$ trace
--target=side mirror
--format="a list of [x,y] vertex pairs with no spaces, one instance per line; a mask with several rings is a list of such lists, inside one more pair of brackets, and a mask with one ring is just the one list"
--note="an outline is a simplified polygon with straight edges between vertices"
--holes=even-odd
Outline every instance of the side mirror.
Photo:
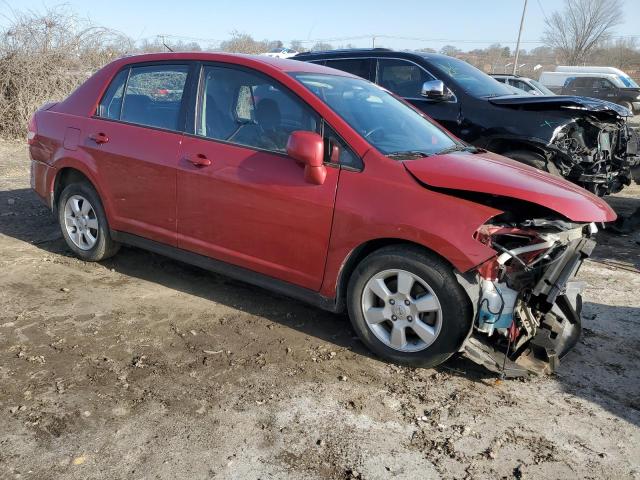
[[448,98],[448,93],[445,87],[443,82],[440,80],[431,80],[423,83],[421,91],[421,95],[426,98],[436,100],[444,100]]
[[319,185],[323,184],[326,178],[327,172],[324,162],[324,145],[322,137],[318,134],[314,132],[304,131],[293,131],[289,137],[287,144],[287,155],[291,157],[299,163],[304,165],[304,179],[309,183]]

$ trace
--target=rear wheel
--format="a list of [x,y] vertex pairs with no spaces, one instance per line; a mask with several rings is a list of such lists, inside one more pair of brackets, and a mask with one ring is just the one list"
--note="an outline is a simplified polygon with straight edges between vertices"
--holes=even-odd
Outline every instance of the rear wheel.
[[383,248],[365,258],[352,275],[348,289],[348,309],[352,324],[362,341],[376,354],[394,362],[412,366],[431,367],[443,362],[459,349],[471,325],[471,311],[468,297],[457,281],[450,266],[435,256],[416,248],[400,246]]
[[557,168],[553,163],[546,160],[544,156],[538,153],[526,150],[515,150],[502,153],[506,157],[513,159],[537,169],[548,172],[557,176],[561,176],[561,175]]
[[87,261],[99,261],[113,256],[119,250],[119,244],[112,240],[105,213],[98,195],[90,184],[83,183],[73,183],[65,187],[59,197],[58,204],[58,216],[62,234],[69,248],[81,259]]

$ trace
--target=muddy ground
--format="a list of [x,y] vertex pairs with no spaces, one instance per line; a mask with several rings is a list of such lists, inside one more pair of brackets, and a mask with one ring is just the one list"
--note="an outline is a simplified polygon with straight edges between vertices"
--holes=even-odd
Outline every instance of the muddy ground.
[[[347,319],[135,248],[123,248],[117,257],[99,264],[84,263],[70,256],[52,217],[30,190],[25,146],[6,142],[0,144],[0,478],[135,478],[341,479],[426,478],[640,478],[640,247],[631,236],[602,235],[594,259],[587,262],[579,275],[587,282],[583,339],[555,377],[498,382],[493,375],[463,359],[453,359],[435,370],[400,368],[372,357],[355,337]],[[628,212],[640,205],[640,188],[634,186],[609,199],[618,212]]]

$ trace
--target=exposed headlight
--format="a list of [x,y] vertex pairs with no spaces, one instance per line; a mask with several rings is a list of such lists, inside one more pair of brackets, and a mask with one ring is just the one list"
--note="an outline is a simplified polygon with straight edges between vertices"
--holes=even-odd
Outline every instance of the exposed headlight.
[[640,100],[640,95],[639,95],[635,98],[638,100]]

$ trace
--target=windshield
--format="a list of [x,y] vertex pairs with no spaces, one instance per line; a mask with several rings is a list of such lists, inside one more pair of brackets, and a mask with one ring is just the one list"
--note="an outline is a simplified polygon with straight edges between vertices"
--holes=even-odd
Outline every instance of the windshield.
[[638,84],[631,78],[627,76],[620,75],[618,77],[625,87],[627,87],[638,88]]
[[515,94],[504,84],[500,82],[464,61],[449,57],[438,57],[436,58],[429,58],[430,63],[443,74],[449,77],[463,89],[467,93],[474,96],[485,97],[491,97]]
[[556,94],[538,81],[531,79],[529,79],[532,85],[533,85],[540,91],[545,95],[554,95]]
[[355,130],[384,155],[407,153],[420,156],[430,155],[460,145],[439,127],[382,88],[363,79],[321,74],[297,73],[292,75],[341,117]]

